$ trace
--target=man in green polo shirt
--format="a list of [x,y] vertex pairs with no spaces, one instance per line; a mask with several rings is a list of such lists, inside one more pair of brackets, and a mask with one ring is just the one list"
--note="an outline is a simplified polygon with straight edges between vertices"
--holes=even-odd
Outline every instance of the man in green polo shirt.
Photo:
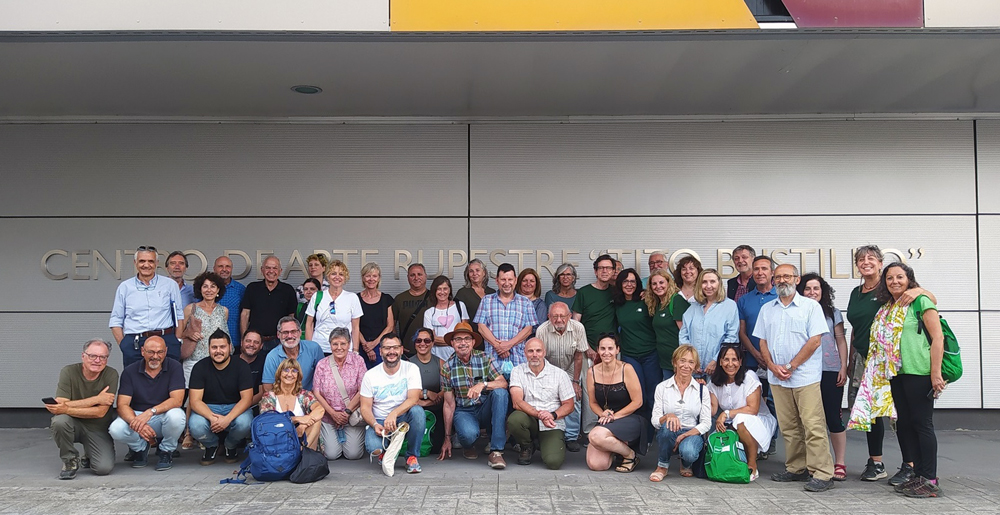
[[[586,368],[592,366],[597,357],[596,351],[600,334],[605,333],[616,332],[617,326],[613,301],[613,294],[610,286],[615,266],[615,261],[609,254],[603,254],[594,261],[594,268],[596,281],[579,289],[572,307],[573,319],[582,323],[585,329],[588,344],[590,348],[586,351],[586,359],[584,363],[583,377],[586,377]],[[588,394],[584,388],[581,404],[584,408],[581,415],[582,419],[582,429],[585,434],[596,424],[597,419],[591,410],[587,409],[589,402]],[[581,435],[580,441],[587,442],[586,438]]]

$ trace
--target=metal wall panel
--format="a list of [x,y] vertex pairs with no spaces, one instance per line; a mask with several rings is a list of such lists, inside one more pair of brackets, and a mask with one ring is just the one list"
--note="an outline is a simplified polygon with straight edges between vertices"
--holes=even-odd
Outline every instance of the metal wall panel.
[[387,125],[173,124],[43,124],[35,125],[0,125],[0,172],[6,180],[0,192],[0,215],[25,216],[466,216],[467,212],[467,127],[463,125]]
[[[981,289],[980,293],[981,307],[984,310],[1000,311],[1000,287],[998,287],[996,263],[1000,252],[1000,215],[981,215],[979,219],[979,245],[980,283]],[[1000,326],[993,328],[1000,331]]]
[[269,31],[389,31],[389,0],[302,0],[292,3],[273,0],[176,0],[169,2],[150,0],[92,0],[85,2],[70,0],[36,0],[29,2],[14,0],[0,0],[0,31],[111,31],[115,30],[234,31],[254,30]]
[[[980,314],[982,330],[981,340],[982,344],[982,376],[983,400],[984,408],[1000,409],[1000,312],[984,312]],[[963,366],[967,357],[966,344],[964,340],[958,339],[962,346]]]
[[1000,214],[1000,172],[1000,121],[994,120],[977,120],[976,125],[978,165],[978,204],[980,213]]
[[[717,266],[720,249],[731,249],[740,244],[751,244],[758,252],[766,251],[780,262],[790,262],[804,268],[805,272],[820,270],[836,290],[836,306],[846,310],[850,292],[860,279],[831,277],[852,275],[851,249],[863,244],[874,243],[886,250],[897,249],[915,269],[920,284],[934,292],[944,310],[974,310],[978,308],[975,242],[975,218],[971,216],[755,217],[724,217],[647,217],[563,218],[472,218],[470,225],[472,249],[546,249],[552,251],[554,267],[560,263],[564,249],[578,251],[567,255],[579,265],[580,285],[593,281],[592,258],[606,249],[623,249],[622,261],[627,268],[635,265],[637,248],[642,276],[648,275],[646,249],[666,249],[670,253],[689,248],[700,256],[706,268]],[[508,252],[493,258],[496,263],[509,260],[518,268],[517,253]],[[523,266],[535,266],[539,257],[534,253],[524,254]],[[541,270],[544,286],[551,286],[551,273]],[[732,273],[732,268],[724,268],[723,274]],[[792,249],[807,251],[804,255]]]
[[[941,315],[945,317],[956,335],[961,347],[963,367],[963,377],[957,382],[950,384],[935,404],[936,408],[967,408],[1000,407],[1000,406],[984,406],[984,385],[997,384],[997,375],[991,375],[984,368],[980,358],[980,343],[979,314],[974,312],[949,312],[942,306]],[[983,346],[992,345],[992,354],[1000,354],[1000,346],[993,342],[987,343],[987,338],[982,339]],[[986,363],[990,363],[990,359],[986,359]]]
[[[0,361],[0,373],[6,393],[0,407],[24,407],[41,408],[41,398],[54,395],[61,368],[69,363],[80,362],[84,342],[92,338],[100,338],[114,342],[107,327],[108,315],[93,313],[65,313],[55,314],[27,313],[0,313],[0,325],[3,329],[0,344],[6,350],[4,359]],[[108,364],[120,372],[122,368],[121,352],[116,348],[112,348]]]
[[[196,250],[204,254],[210,268],[216,258],[229,248],[245,252],[252,262],[250,273],[242,282],[256,280],[259,269],[258,252],[276,254],[287,265],[296,249],[302,260],[316,249],[331,251],[337,259],[345,259],[338,251],[349,251],[346,262],[351,273],[347,288],[353,292],[361,289],[361,250],[368,250],[366,261],[376,261],[383,270],[383,289],[392,295],[407,288],[405,266],[399,272],[399,280],[393,273],[397,250],[409,252],[414,259],[423,254],[430,275],[440,271],[439,254],[456,261],[465,255],[449,255],[448,250],[467,248],[467,224],[465,219],[436,218],[236,219],[148,219],[138,218],[82,219],[0,219],[0,233],[7,235],[0,251],[0,261],[5,264],[0,280],[0,291],[24,293],[0,296],[0,310],[57,311],[110,311],[118,282],[104,263],[97,262],[96,249],[124,279],[135,274],[133,256],[121,254],[121,267],[117,266],[117,251],[133,251],[138,245],[155,245],[161,254],[161,265],[171,250]],[[40,267],[43,256],[52,249],[65,250],[68,255],[56,254],[48,258],[48,270],[55,275],[67,274],[66,279],[48,280]],[[188,274],[193,277],[203,266],[199,257],[191,254]],[[233,252],[234,276],[242,272],[246,259]],[[286,280],[297,285],[304,280],[303,272],[293,272]],[[73,261],[83,264],[74,270]],[[403,253],[400,262],[409,262]]]
[[923,0],[925,27],[1000,27],[1000,4],[993,0]]
[[[594,124],[473,125],[471,136],[472,191],[484,191],[472,206],[472,216],[544,215],[667,215],[968,213],[975,212],[974,166],[971,122],[826,121],[822,122],[754,122]],[[490,194],[492,188],[506,183],[517,196]],[[877,193],[891,183],[892,197]]]

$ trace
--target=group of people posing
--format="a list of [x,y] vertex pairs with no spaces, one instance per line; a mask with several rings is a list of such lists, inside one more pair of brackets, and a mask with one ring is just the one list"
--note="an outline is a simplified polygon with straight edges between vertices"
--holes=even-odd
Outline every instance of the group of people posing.
[[[801,274],[792,264],[778,264],[744,244],[732,252],[738,275],[727,282],[692,256],[680,258],[671,274],[664,254],[652,253],[646,278],[605,254],[593,261],[595,282],[577,288],[577,268],[566,262],[556,269],[552,290],[542,295],[539,273],[504,263],[497,268],[495,290],[484,263],[473,259],[464,270],[465,286],[455,292],[447,276],[435,277],[428,290],[425,267],[415,263],[406,271],[410,289],[394,297],[380,291],[381,271],[375,262],[363,266],[361,294],[343,290],[350,275],[345,263],[318,254],[307,257],[309,278],[297,289],[281,281],[281,261],[268,257],[261,265],[262,280],[245,286],[232,279],[232,262],[224,256],[190,285],[185,283],[186,259],[177,251],[166,258],[169,277],[157,276],[158,254],[154,247],[140,247],[135,254],[137,276],[120,283],[109,322],[125,364],[121,374],[106,365],[113,345],[97,338],[85,344],[81,363],[65,366],[59,379],[51,427],[63,461],[62,478],[72,479],[83,465],[102,475],[114,467],[114,439],[127,443],[132,467],[145,467],[151,447],[157,447],[157,470],[169,469],[178,448],[204,447],[201,464],[212,464],[221,449],[227,462],[238,460],[256,410],[290,411],[305,444],[333,458],[360,459],[367,451],[389,474],[395,465],[393,440],[406,439],[406,471],[420,472],[420,451],[446,460],[460,447],[465,459],[479,459],[476,442],[485,431],[488,466],[503,470],[505,449],[512,445],[519,464],[529,464],[537,450],[548,468],[560,468],[567,454],[587,446],[586,461],[592,470],[634,471],[651,440],[658,443],[657,466],[648,478],[656,483],[667,477],[672,456],[679,456],[679,475],[692,477],[710,431],[736,431],[753,480],[758,477],[757,460],[773,452],[778,427],[785,443],[786,471],[771,475],[773,481],[804,481],[807,491],[825,491],[847,477],[842,399],[855,354],[865,363],[849,427],[867,431],[870,459],[860,479],[873,481],[887,477],[881,450],[885,416],[898,416],[902,466],[890,482],[899,492],[916,497],[938,496],[932,402],[946,385],[941,376],[943,337],[933,295],[918,286],[912,269],[900,262],[883,267],[881,251],[873,245],[856,249],[855,263],[864,280],[852,293],[846,316],[852,327],[850,352],[832,287],[818,274]],[[86,455],[80,456],[73,443],[83,443]]]

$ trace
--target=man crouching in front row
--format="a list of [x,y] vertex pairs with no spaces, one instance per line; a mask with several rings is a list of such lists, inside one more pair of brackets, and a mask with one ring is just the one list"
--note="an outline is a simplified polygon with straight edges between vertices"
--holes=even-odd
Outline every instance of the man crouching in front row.
[[[74,479],[80,467],[89,468],[97,475],[108,475],[113,468],[115,459],[114,445],[108,430],[115,413],[110,408],[114,404],[119,375],[116,370],[107,366],[111,347],[109,342],[99,339],[94,339],[84,343],[81,363],[68,364],[61,371],[53,404],[46,404],[46,409],[53,414],[50,427],[53,438],[59,449],[63,465],[59,478],[65,480]],[[82,443],[86,454],[82,459],[79,455],[74,443]]]

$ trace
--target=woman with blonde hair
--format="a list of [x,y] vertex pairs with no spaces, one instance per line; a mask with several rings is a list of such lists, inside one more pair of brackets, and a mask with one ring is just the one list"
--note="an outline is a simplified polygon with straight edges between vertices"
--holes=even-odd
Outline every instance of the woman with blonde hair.
[[273,389],[265,393],[259,404],[260,412],[273,411],[292,412],[292,422],[296,425],[296,430],[299,437],[306,436],[306,445],[315,451],[320,447],[321,421],[325,413],[324,409],[310,391],[302,389],[302,371],[297,359],[287,358],[277,366]]
[[364,265],[361,270],[362,282],[364,288],[359,295],[362,313],[359,323],[360,336],[359,341],[361,347],[357,351],[364,359],[367,367],[371,368],[381,363],[379,342],[382,336],[393,331],[395,323],[392,311],[393,297],[379,290],[381,281],[381,269],[377,263],[369,262]]
[[682,322],[682,317],[690,305],[680,292],[671,274],[665,269],[654,271],[647,280],[647,286],[644,297],[648,312],[652,318],[652,324],[655,336],[656,348],[663,380],[669,379],[674,374],[672,361],[674,351],[679,347],[679,333]]
[[[316,293],[307,308],[306,315],[306,339],[317,342],[326,356],[331,354],[329,339],[330,332],[337,327],[344,327],[351,331],[351,351],[360,352],[360,319],[363,313],[359,297],[356,293],[345,291],[344,287],[350,276],[347,266],[341,260],[333,260],[327,265],[326,276],[329,282],[329,290]],[[374,362],[374,352],[367,352],[368,358]]]
[[714,371],[717,365],[715,360],[723,343],[731,343],[738,342],[739,320],[737,304],[727,297],[720,274],[714,269],[705,269],[699,275],[695,283],[694,302],[683,315],[679,338],[680,344],[690,344],[697,350],[701,360],[694,377],[703,384]]

